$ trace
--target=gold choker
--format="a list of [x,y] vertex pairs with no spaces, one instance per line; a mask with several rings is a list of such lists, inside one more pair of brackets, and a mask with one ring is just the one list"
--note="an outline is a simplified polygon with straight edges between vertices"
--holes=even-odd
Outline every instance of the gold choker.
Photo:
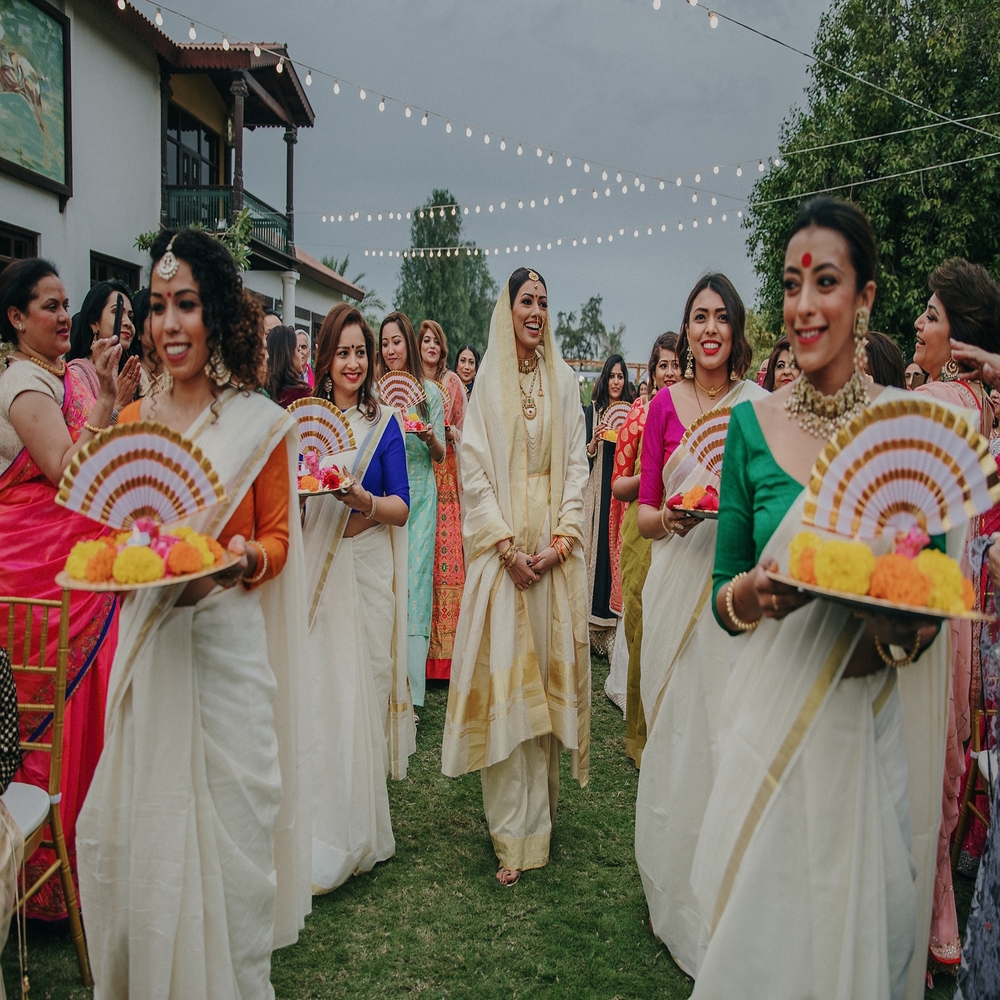
[[33,356],[27,356],[27,360],[49,372],[57,377],[61,378],[65,376],[67,368],[66,362],[62,361],[60,369],[40,359]]
[[531,358],[527,359],[518,358],[517,362],[519,374],[527,374],[535,372],[538,367],[538,355],[534,354]]
[[865,382],[855,366],[849,380],[833,395],[824,395],[815,388],[804,372],[796,381],[793,391],[784,405],[789,417],[795,417],[800,427],[808,433],[818,438],[829,439],[838,431],[864,412],[869,405],[869,398]]

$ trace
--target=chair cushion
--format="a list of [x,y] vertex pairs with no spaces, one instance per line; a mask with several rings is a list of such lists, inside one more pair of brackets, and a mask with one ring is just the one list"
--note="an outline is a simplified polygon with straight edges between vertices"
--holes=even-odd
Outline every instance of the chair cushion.
[[998,753],[996,749],[980,752],[978,759],[978,766],[984,781],[989,785],[991,776],[994,782],[997,780],[998,772]]
[[4,804],[17,824],[26,840],[48,819],[49,798],[46,790],[30,784],[18,782],[12,782],[2,796]]

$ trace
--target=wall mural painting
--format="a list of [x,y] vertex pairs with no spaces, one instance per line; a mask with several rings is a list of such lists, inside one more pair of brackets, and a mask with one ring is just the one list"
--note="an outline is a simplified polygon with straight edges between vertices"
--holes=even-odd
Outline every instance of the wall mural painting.
[[33,184],[66,196],[72,195],[71,165],[69,21],[62,13],[43,0],[0,0],[0,170]]

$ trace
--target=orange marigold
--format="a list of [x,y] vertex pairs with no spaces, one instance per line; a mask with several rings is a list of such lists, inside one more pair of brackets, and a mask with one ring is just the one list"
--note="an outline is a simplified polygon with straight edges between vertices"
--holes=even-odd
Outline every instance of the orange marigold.
[[299,478],[298,487],[299,491],[317,492],[320,487],[318,480],[314,477],[310,475],[304,475]]
[[177,576],[198,572],[202,569],[203,561],[201,552],[196,546],[184,541],[178,541],[171,547],[167,557],[167,567],[170,573]]
[[966,610],[973,610],[975,603],[975,591],[973,583],[968,578],[963,578],[962,585],[962,600],[965,606]]
[[86,566],[86,577],[88,581],[94,583],[105,582],[111,579],[113,567],[117,554],[117,550],[111,546],[105,545],[88,559]]
[[869,596],[888,600],[894,603],[918,606],[926,606],[932,589],[932,581],[912,560],[900,554],[892,553],[877,557],[869,588]]
[[699,500],[706,494],[706,490],[702,485],[697,485],[685,492],[682,499],[682,506],[686,509],[694,509]]
[[203,536],[208,547],[213,556],[216,564],[222,562],[225,556],[225,551],[218,541],[210,535]]
[[797,562],[797,574],[796,578],[805,583],[816,585],[815,564],[816,548],[805,548],[799,554]]

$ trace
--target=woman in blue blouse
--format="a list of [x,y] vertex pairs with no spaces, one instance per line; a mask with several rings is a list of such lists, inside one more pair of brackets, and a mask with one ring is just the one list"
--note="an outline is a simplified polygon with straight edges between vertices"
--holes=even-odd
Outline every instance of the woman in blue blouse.
[[412,707],[406,675],[407,523],[410,499],[403,431],[396,410],[377,404],[373,391],[375,339],[360,311],[340,303],[326,316],[317,344],[316,394],[341,408],[352,428],[357,450],[351,469],[355,482],[345,496],[323,496],[308,500],[304,524],[312,717],[313,856],[311,873],[315,893],[334,889],[354,873],[366,871],[395,854],[386,783],[387,773],[402,779],[415,744]]

